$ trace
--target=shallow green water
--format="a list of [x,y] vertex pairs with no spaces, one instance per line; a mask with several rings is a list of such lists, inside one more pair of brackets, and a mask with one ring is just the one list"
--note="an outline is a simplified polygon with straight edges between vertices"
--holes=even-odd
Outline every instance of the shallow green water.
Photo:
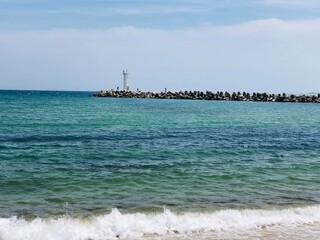
[[162,212],[164,206],[175,212],[203,212],[231,208],[272,208],[318,204],[320,199],[320,104],[309,104],[201,101],[141,99],[114,99],[89,97],[89,93],[78,92],[0,91],[0,216],[46,217],[67,214],[73,216],[90,216],[107,213],[114,207],[123,212]]

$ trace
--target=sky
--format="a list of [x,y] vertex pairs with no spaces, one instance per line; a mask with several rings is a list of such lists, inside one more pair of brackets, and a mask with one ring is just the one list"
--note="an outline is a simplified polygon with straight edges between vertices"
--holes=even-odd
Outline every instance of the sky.
[[129,82],[131,90],[156,91],[166,90],[237,91],[279,93],[299,93],[320,92],[320,69],[318,65],[320,53],[320,0],[89,0],[0,0],[0,89],[65,90],[97,91],[103,89],[115,89],[122,86],[122,69],[129,69]]

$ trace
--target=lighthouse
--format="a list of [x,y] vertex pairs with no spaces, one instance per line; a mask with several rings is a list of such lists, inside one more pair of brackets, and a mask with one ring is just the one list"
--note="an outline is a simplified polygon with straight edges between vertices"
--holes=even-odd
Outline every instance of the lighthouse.
[[123,70],[123,89],[124,91],[128,91],[129,90],[128,79],[128,74],[129,76],[128,70]]

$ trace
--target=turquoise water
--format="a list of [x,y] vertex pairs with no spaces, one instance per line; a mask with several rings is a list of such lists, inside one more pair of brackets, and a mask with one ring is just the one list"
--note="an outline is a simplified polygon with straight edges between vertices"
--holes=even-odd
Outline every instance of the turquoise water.
[[228,209],[240,210],[247,209],[267,210],[318,206],[320,200],[320,104],[200,101],[145,99],[118,99],[89,97],[90,93],[82,92],[0,91],[0,218],[7,219],[13,216],[30,221],[37,218],[46,219],[67,216],[75,219],[84,218],[90,219],[96,216],[109,216],[112,209],[133,217],[135,213],[154,214],[163,213],[164,208],[176,214],[214,213]]

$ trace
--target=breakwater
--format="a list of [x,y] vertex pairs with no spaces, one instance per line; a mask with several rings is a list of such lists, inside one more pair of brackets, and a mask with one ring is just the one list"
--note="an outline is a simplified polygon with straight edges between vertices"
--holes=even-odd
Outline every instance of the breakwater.
[[125,98],[139,98],[162,99],[178,99],[201,100],[211,100],[234,101],[249,101],[272,102],[299,102],[316,103],[320,103],[320,94],[314,95],[304,95],[284,94],[286,93],[278,94],[259,93],[235,92],[231,93],[227,92],[214,92],[208,91],[204,92],[200,91],[183,91],[173,92],[169,91],[163,92],[155,92],[133,91],[129,91],[110,90],[106,91],[101,91],[92,95],[92,96],[97,97]]

